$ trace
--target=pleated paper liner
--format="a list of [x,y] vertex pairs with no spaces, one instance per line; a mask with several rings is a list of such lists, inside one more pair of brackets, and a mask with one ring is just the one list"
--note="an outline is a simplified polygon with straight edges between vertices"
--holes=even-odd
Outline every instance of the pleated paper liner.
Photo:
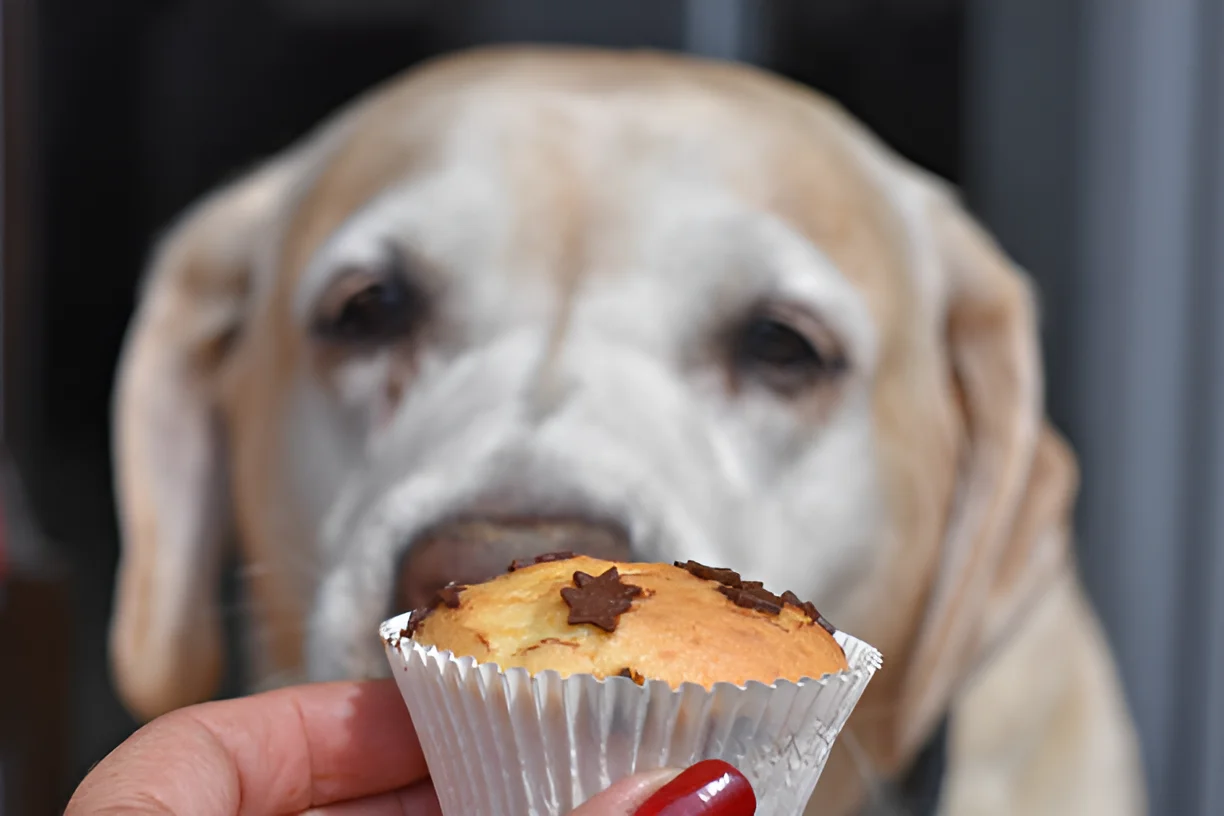
[[819,779],[832,746],[882,660],[877,649],[841,631],[834,635],[846,654],[850,670],[800,682],[715,684],[711,690],[691,683],[673,689],[666,682],[647,680],[642,686],[625,677],[567,676],[549,670],[533,675],[518,667],[503,671],[496,665],[422,646],[402,634],[411,612],[386,620],[379,628],[395,678],[410,712],[445,816],[562,816],[624,776],[664,767],[683,768],[703,759],[720,758],[737,767],[753,784],[760,816],[800,816]]

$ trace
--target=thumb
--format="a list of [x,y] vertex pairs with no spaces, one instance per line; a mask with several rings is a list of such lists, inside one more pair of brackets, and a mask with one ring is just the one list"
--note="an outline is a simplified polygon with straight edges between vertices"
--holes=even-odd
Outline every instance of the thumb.
[[721,760],[704,760],[681,772],[669,769],[639,774],[620,780],[573,811],[572,816],[752,816],[756,809],[756,800],[749,781],[733,766]]

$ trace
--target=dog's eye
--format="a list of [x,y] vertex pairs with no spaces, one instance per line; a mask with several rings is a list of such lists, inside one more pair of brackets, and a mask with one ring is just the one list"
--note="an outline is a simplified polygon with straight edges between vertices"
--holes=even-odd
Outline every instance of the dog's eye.
[[845,367],[844,358],[835,351],[823,351],[803,333],[780,319],[768,316],[757,316],[749,320],[741,329],[736,340],[735,363],[740,375],[752,378],[781,393],[791,394],[816,384],[829,376],[837,373]]
[[364,345],[385,343],[399,339],[411,333],[419,321],[423,308],[423,297],[396,267],[378,270],[358,269],[342,273],[324,295],[313,323],[313,333],[321,339],[331,342]]

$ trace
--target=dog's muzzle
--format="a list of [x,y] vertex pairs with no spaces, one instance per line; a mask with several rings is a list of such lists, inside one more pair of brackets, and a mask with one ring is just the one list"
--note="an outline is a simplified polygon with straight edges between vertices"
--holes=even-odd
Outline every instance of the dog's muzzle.
[[631,561],[631,547],[628,534],[620,525],[583,519],[522,517],[507,519],[467,519],[448,522],[429,529],[412,541],[400,559],[394,596],[395,612],[408,611],[428,604],[440,588],[451,582],[466,584],[478,583],[504,573],[514,560],[527,561],[546,552],[568,551],[608,560]]

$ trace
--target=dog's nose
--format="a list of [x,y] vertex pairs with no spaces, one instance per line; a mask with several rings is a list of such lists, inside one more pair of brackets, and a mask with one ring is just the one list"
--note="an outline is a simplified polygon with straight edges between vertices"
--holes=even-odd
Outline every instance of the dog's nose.
[[609,560],[630,561],[631,549],[628,533],[618,525],[578,519],[519,518],[500,520],[477,519],[456,521],[432,528],[412,541],[400,561],[394,597],[397,612],[416,609],[430,602],[437,590],[452,581],[463,584],[477,583],[504,573],[514,560],[528,560],[543,553],[569,551]]

